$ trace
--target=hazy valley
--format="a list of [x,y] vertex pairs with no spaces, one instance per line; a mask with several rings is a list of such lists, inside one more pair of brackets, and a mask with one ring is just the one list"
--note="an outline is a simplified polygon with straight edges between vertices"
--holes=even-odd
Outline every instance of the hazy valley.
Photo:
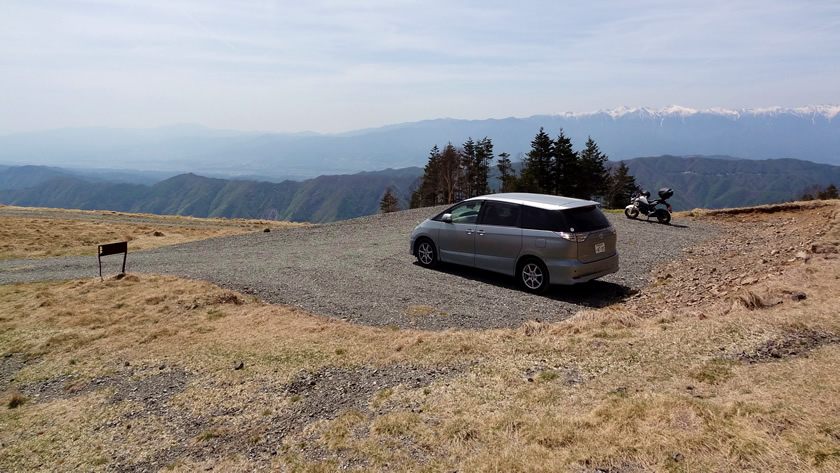
[[643,156],[677,155],[724,155],[750,159],[793,158],[840,166],[840,124],[836,118],[840,107],[823,105],[793,109],[727,110],[695,110],[679,107],[658,109],[622,108],[594,113],[542,115],[532,117],[478,120],[437,119],[327,135],[312,133],[266,133],[217,130],[195,125],[180,125],[150,129],[72,128],[0,136],[0,164],[21,165],[29,164],[75,168],[131,169],[179,174],[191,172],[212,177],[260,176],[261,180],[306,179],[328,174],[344,174],[423,165],[433,145],[460,144],[468,138],[492,137],[496,153],[507,152],[515,160],[530,149],[530,142],[541,126],[553,136],[562,128],[576,146],[581,146],[591,135],[613,162]]
[[[303,181],[285,181],[278,183],[210,178],[191,174],[178,175],[149,185],[123,182],[100,173],[89,175],[76,171],[34,166],[0,168],[0,204],[11,205],[93,210],[93,209],[205,217],[251,218],[321,223],[378,213],[380,199],[387,188],[392,188],[400,203],[400,208],[407,208],[410,195],[423,173],[420,167],[343,175],[321,176]],[[653,190],[670,186],[676,190],[671,202],[677,210],[735,207],[791,201],[800,198],[807,187],[840,183],[840,167],[790,159],[766,160],[748,160],[723,157],[691,157],[659,156],[624,161],[640,186]],[[493,190],[500,188],[495,173],[491,173],[490,185]],[[148,179],[148,175],[141,174],[137,179]]]

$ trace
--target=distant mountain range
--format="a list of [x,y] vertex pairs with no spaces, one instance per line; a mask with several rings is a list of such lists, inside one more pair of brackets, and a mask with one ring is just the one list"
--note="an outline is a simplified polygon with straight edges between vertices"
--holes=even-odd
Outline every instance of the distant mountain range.
[[[291,180],[277,183],[209,178],[191,174],[178,175],[151,185],[105,182],[100,172],[89,178],[60,169],[34,166],[16,167],[0,167],[0,203],[8,205],[107,210],[185,215],[201,217],[260,218],[320,223],[373,214],[379,212],[379,202],[387,187],[395,189],[402,208],[406,208],[413,187],[424,172],[418,167],[344,175],[322,176],[301,182]],[[659,156],[631,159],[625,161],[638,184],[655,194],[660,187],[671,187],[676,192],[670,201],[676,210],[748,206],[789,201],[799,198],[806,188],[814,186],[840,185],[840,167],[792,159],[756,160],[738,159],[726,156],[702,157]],[[494,180],[490,186],[496,190],[499,184]]]
[[514,158],[530,149],[530,142],[541,127],[554,136],[562,128],[579,150],[590,135],[613,161],[641,156],[727,155],[750,159],[791,158],[840,165],[840,106],[822,105],[791,109],[776,108],[731,110],[721,109],[695,110],[676,106],[659,109],[626,108],[583,114],[566,113],[519,118],[476,120],[438,119],[328,135],[309,133],[287,134],[216,130],[194,125],[181,125],[149,129],[74,128],[0,136],[0,163],[17,165],[32,164],[70,168],[134,169],[171,175],[188,172],[225,177],[259,176],[264,180],[304,179],[326,174],[340,174],[424,165],[432,145],[462,144],[468,137],[493,139],[496,153],[507,152]]
[[[388,187],[394,188],[402,207],[407,208],[412,185],[423,172],[420,168],[412,168],[345,175],[324,176],[301,182],[291,180],[277,183],[207,178],[193,174],[178,175],[152,185],[99,182],[92,182],[64,174],[49,177],[52,171],[29,166],[27,171],[35,176],[29,180],[50,177],[36,185],[22,189],[9,186],[0,191],[0,203],[10,205],[99,210],[212,217],[270,219],[319,223],[370,215],[378,212],[380,199]],[[0,171],[0,182],[8,182],[10,173],[21,176],[20,168],[8,168]]]
[[649,190],[655,196],[658,189],[664,187],[674,188],[674,195],[669,201],[676,210],[688,210],[696,208],[722,208],[741,207],[783,202],[799,199],[807,187],[816,185],[825,187],[832,183],[840,187],[840,167],[793,159],[750,160],[727,157],[688,157],[660,156],[631,159],[625,162],[639,185]]

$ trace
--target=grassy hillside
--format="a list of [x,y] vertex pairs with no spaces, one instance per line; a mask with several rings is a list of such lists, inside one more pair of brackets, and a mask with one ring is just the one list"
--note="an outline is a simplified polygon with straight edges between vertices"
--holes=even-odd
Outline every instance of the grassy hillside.
[[130,252],[209,238],[295,226],[300,225],[287,222],[235,219],[201,219],[188,217],[68,210],[9,207],[0,205],[0,214],[3,224],[0,228],[0,260],[5,259],[97,255],[97,245],[128,240]]

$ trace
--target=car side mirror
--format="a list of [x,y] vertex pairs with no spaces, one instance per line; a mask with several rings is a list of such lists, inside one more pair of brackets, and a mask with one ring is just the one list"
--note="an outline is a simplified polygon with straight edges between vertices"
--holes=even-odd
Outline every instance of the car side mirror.
[[452,217],[450,213],[446,213],[442,215],[441,220],[442,222],[447,223],[452,223]]

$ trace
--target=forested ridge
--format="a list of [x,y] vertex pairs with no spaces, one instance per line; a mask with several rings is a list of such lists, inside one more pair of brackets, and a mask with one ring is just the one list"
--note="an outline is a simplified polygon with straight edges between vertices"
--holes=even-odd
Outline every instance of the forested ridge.
[[[470,137],[458,148],[450,142],[441,149],[436,145],[431,149],[420,185],[411,195],[411,208],[447,204],[495,191],[541,193],[601,201],[609,208],[623,207],[637,188],[635,180],[624,162],[611,167],[607,155],[602,152],[595,141],[590,136],[581,151],[575,151],[572,143],[561,128],[555,140],[542,127],[531,142],[531,150],[519,157],[519,164],[512,161],[509,153],[503,152],[496,157],[491,137],[485,137],[477,141]],[[490,184],[491,168],[498,178],[498,186],[492,190]]]

